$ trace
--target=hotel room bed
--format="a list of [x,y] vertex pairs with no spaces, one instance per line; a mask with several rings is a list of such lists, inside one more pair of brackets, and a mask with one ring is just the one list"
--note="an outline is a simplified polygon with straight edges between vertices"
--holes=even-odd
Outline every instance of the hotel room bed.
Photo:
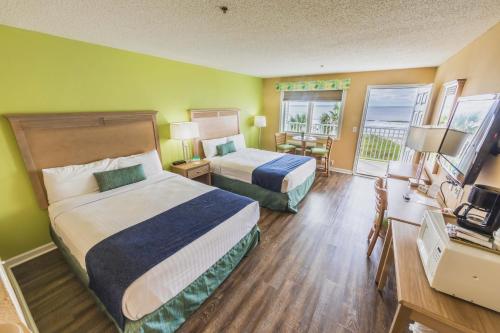
[[213,176],[213,185],[243,195],[250,197],[255,200],[259,201],[260,205],[274,210],[283,211],[297,212],[300,201],[306,196],[314,181],[316,165],[315,159],[308,157],[296,156],[251,148],[243,148],[223,156],[215,156],[208,158]]
[[[111,317],[124,332],[136,332],[139,327],[143,331],[174,331],[202,303],[229,274],[248,251],[258,243],[259,232],[256,224],[259,217],[257,202],[251,202],[215,228],[187,245],[143,274],[128,287],[123,295],[121,307],[125,320],[121,325],[115,316]],[[89,194],[61,201],[49,206],[52,236],[83,280],[88,286],[89,276],[86,264],[86,255],[95,246],[107,238],[123,230],[214,190],[212,187],[192,181],[169,172],[165,172],[140,182],[106,192]],[[119,274],[122,272],[111,270],[110,274]]]
[[[159,140],[155,111],[133,111],[129,112],[101,112],[24,115],[9,115],[8,118],[14,131],[40,207],[49,209],[51,235],[72,268],[120,330],[126,332],[173,332],[200,306],[229,275],[248,252],[257,245],[260,233],[257,224],[259,217],[259,205],[251,199],[193,181],[162,170]],[[141,170],[142,176],[127,183],[104,189],[96,181],[96,173],[125,169]]]
[[[240,132],[239,109],[192,109],[191,114],[191,120],[198,124],[199,135],[194,144],[195,153],[211,162],[212,184],[220,188],[257,200],[261,206],[279,211],[297,212],[299,204],[305,197],[315,181],[316,162],[314,158],[296,155],[285,154],[246,147],[245,139]],[[227,143],[233,141],[235,152],[222,155],[216,149],[218,145]]]

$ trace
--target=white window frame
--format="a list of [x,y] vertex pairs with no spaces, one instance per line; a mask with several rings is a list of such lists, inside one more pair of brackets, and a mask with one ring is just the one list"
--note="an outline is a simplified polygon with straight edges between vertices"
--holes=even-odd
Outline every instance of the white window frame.
[[[347,90],[342,90],[342,98],[340,101],[341,104],[338,122],[338,130],[336,136],[330,135],[335,141],[339,141],[341,137],[344,110],[347,93]],[[298,134],[301,132],[286,131],[285,120],[285,111],[286,105],[283,101],[284,95],[284,91],[281,91],[280,96],[280,131],[285,132],[289,134]],[[324,139],[328,137],[328,135],[323,135],[319,134],[311,133],[312,123],[310,120],[312,118],[313,108],[313,102],[308,102],[307,121],[307,130],[305,133],[306,135],[311,136],[318,138]]]

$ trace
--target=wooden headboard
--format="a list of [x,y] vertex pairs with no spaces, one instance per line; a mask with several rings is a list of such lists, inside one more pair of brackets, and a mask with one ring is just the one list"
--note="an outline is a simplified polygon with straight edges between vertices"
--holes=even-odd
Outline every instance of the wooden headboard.
[[240,133],[239,116],[239,109],[190,109],[191,117],[191,121],[198,123],[200,137],[194,140],[194,153],[201,157],[205,157],[201,141],[207,139],[211,139],[235,135]]
[[161,158],[159,139],[156,121],[156,111],[132,111],[130,112],[95,112],[44,114],[11,114],[6,116],[11,125],[28,172],[40,207],[47,208],[48,203],[41,169],[87,163],[105,158],[131,155],[156,149]]

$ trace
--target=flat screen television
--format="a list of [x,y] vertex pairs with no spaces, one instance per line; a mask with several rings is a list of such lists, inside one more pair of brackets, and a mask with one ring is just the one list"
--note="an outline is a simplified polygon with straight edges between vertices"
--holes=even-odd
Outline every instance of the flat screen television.
[[[439,160],[441,165],[452,178],[455,183],[462,186],[469,184],[473,184],[477,178],[484,163],[490,154],[498,154],[499,147],[500,117],[500,94],[486,94],[482,95],[462,97],[458,99],[451,116],[448,127],[443,139],[439,153]],[[453,141],[453,131],[458,131],[465,132],[466,137],[455,156],[446,155],[444,148]]]

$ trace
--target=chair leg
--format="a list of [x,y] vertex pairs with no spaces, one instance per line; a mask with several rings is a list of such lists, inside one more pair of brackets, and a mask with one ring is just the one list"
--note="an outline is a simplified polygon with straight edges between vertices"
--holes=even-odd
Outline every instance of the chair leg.
[[368,235],[367,240],[370,241],[372,236],[374,232],[374,230],[373,226],[372,226]]
[[370,257],[371,254],[378,239],[380,231],[380,225],[376,225],[375,228],[375,229],[371,237],[367,252],[367,256]]

